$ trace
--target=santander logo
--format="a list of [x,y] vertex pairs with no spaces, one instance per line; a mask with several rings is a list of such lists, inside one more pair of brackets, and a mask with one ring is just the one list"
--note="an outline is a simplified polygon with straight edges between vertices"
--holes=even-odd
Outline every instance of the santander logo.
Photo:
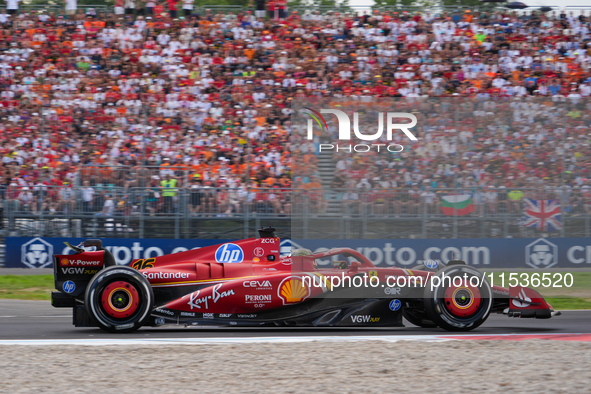
[[143,275],[148,279],[185,279],[189,278],[189,273],[179,272],[142,272]]

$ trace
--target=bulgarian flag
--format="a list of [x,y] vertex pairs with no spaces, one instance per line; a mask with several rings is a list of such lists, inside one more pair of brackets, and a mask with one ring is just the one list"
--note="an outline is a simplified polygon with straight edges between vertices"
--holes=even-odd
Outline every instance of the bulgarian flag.
[[455,195],[443,196],[441,199],[441,210],[444,215],[454,215],[461,216],[469,214],[474,211],[474,205],[470,194],[464,194],[460,195]]

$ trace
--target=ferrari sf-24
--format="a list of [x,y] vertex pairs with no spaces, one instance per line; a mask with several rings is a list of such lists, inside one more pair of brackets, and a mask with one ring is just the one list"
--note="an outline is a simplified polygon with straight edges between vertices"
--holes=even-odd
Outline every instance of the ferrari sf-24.
[[445,264],[437,262],[408,269],[396,267],[377,267],[362,254],[352,248],[338,248],[318,253],[307,250],[295,250],[288,256],[280,256],[280,241],[272,228],[258,230],[261,236],[167,255],[132,261],[129,266],[119,265],[110,251],[103,247],[101,240],[90,239],[77,246],[67,244],[75,254],[53,255],[56,292],[52,293],[52,306],[72,308],[75,327],[98,327],[109,332],[131,332],[143,326],[175,326],[300,327],[404,327],[402,318],[419,327],[437,327],[451,331],[470,331],[482,325],[492,312],[523,318],[548,318],[558,315],[536,290],[518,286],[507,288],[491,285],[484,274],[460,260],[453,260]]

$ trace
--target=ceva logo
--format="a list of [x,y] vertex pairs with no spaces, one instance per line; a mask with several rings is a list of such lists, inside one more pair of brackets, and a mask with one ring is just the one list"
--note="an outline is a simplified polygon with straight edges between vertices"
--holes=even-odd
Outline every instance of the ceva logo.
[[[386,123],[386,140],[390,142],[393,138],[393,130],[401,130],[410,141],[418,141],[417,137],[408,129],[415,127],[417,123],[417,119],[415,115],[410,113],[392,112],[385,113],[381,112],[378,115],[378,127],[377,132],[370,134],[364,134],[359,131],[359,112],[353,112],[353,132],[355,137],[363,141],[372,141],[376,142],[383,136],[384,130],[384,123]],[[348,141],[352,139],[350,118],[344,111],[333,109],[321,109],[319,111],[306,107],[300,111],[310,117],[307,123],[307,137],[308,141],[313,139],[314,120],[323,132],[328,132],[328,126],[326,121],[322,114],[331,114],[337,117],[338,123],[339,140]],[[342,145],[326,144],[319,144],[319,152],[332,150],[363,153],[375,150],[376,151],[387,150],[388,152],[395,153],[403,151],[404,147],[398,144],[373,143],[373,144]],[[399,119],[409,119],[410,123],[393,123],[399,121]]]
[[558,263],[558,246],[542,238],[540,238],[526,246],[526,264],[534,268],[550,268]]

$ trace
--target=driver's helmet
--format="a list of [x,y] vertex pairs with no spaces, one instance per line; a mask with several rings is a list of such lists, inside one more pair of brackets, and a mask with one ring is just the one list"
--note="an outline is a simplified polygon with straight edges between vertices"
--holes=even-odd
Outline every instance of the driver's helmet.
[[349,266],[347,261],[340,261],[336,260],[338,261],[333,261],[333,268],[338,269],[347,269]]
[[[311,255],[312,253],[311,249],[301,248],[299,249],[294,249],[291,254],[293,256],[304,256]],[[314,269],[318,269],[318,266],[316,260],[315,261],[314,259],[313,264]]]
[[291,254],[293,255],[291,256],[305,256],[313,254],[311,253],[313,252],[309,249],[302,248],[298,249],[294,249]]

